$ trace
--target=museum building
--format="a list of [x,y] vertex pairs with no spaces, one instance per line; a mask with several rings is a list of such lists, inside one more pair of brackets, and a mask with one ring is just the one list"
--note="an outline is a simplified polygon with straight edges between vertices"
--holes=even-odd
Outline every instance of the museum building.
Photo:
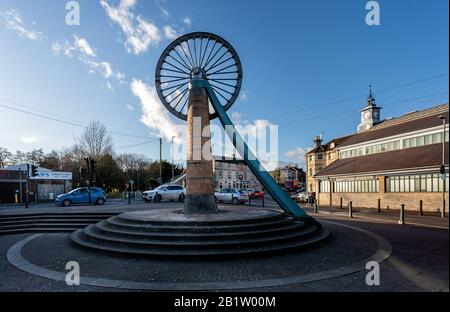
[[[315,195],[319,205],[346,206],[351,200],[354,207],[363,207],[389,209],[399,209],[402,203],[407,210],[418,210],[421,203],[423,210],[436,212],[442,210],[443,192],[445,186],[446,209],[448,213],[449,169],[448,165],[449,157],[448,150],[449,135],[448,130],[449,104],[440,105],[423,110],[407,113],[399,117],[380,120],[380,107],[376,105],[374,98],[370,95],[366,106],[361,112],[361,122],[356,133],[322,144],[321,138],[316,136],[314,149],[306,154],[308,191]],[[441,165],[445,159],[445,177],[441,172]],[[445,130],[443,120],[446,120]]]

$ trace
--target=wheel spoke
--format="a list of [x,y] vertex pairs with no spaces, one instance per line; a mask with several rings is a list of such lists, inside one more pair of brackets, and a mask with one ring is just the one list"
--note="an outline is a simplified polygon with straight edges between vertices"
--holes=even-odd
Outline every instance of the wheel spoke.
[[181,57],[181,56],[178,52],[176,48],[173,49],[173,50],[178,56],[181,60],[186,66],[186,68],[190,69],[189,70],[189,72],[192,68],[189,67],[189,66],[185,61],[183,57]]
[[183,94],[183,92],[189,89],[188,86],[187,88],[175,97],[171,99],[168,103],[170,104],[182,94]]
[[196,44],[196,40],[195,36],[193,40],[194,46],[194,59],[197,67],[198,67],[197,58],[197,53]]
[[183,96],[181,97],[180,98],[174,107],[175,111],[181,101],[188,90],[187,88],[184,92],[183,90]]
[[234,88],[236,88],[237,85],[233,85],[226,83],[219,81],[221,80],[213,79],[207,79],[216,83],[217,83],[228,86]]
[[169,53],[168,57],[172,58],[174,60],[184,68],[189,71],[192,70],[188,67],[186,67],[188,66],[182,63],[177,59],[171,55]]
[[170,93],[164,96],[168,97],[169,96],[178,89],[181,89],[179,88],[186,84],[187,83],[181,83],[183,84],[176,85],[165,89],[161,89],[162,92],[170,90],[175,88],[175,90],[174,90]]
[[203,67],[203,62],[205,57],[208,50],[209,43],[210,41],[210,37],[208,37],[207,42],[204,53],[203,54],[201,61],[200,66]]
[[[195,61],[195,59],[192,54],[191,48],[189,43],[189,39],[187,42],[186,40],[186,44],[188,47],[190,57],[191,55],[192,62],[194,67],[197,67]],[[194,42],[195,44],[195,41]]]
[[[185,78],[183,77],[177,76],[167,75],[160,75],[160,77],[171,78]],[[186,77],[185,79],[190,79],[190,77]]]
[[220,97],[221,97],[227,102],[230,100],[228,99],[219,92],[216,88],[217,87],[212,86],[212,87]]
[[186,42],[182,42],[180,45],[180,47],[182,50],[187,59],[191,65],[193,69],[195,67],[193,63],[191,61],[187,55],[187,54],[183,46],[183,43],[186,43],[187,46],[187,43]]
[[188,75],[189,74],[183,71],[175,70],[167,68],[164,68],[163,66],[162,70],[164,70],[177,73],[186,74]]
[[204,68],[208,67],[207,66],[214,58],[219,52],[221,50],[222,46],[219,47],[219,48],[214,54],[208,61],[205,65]]
[[177,60],[173,58],[173,57],[169,55],[171,57],[177,62],[181,65],[182,65],[183,68],[181,68],[177,66],[174,65],[166,60],[165,59],[164,63],[168,64],[177,69],[189,75],[190,71],[191,70],[187,68],[188,72],[185,72],[185,66]]
[[236,64],[231,64],[233,65],[230,65],[214,72],[207,75],[212,75],[217,74],[224,70],[228,69],[234,66],[236,66]]
[[[188,80],[191,78],[178,78],[180,79],[175,79],[162,82],[165,83],[165,84],[179,81],[184,80]],[[187,83],[186,81],[185,83]]]
[[208,64],[210,57],[211,56],[213,51],[217,44],[217,41],[214,41],[214,43],[209,53],[207,59],[206,57],[206,62],[204,66],[203,67],[203,68],[206,67],[207,63]]
[[[226,72],[216,71],[216,72],[208,74],[207,76],[216,75],[231,74],[238,74],[238,71],[230,71]],[[231,65],[234,66],[235,66],[235,64]],[[237,78],[236,79],[237,81]]]
[[232,97],[233,93],[226,90],[218,86],[212,84],[213,86],[222,91],[231,95]]
[[216,67],[233,58],[233,56],[230,57],[226,60],[225,61],[218,64],[217,63],[229,52],[228,49],[221,55],[221,57],[216,60],[214,64],[211,65],[211,67],[205,70],[207,72],[212,69]]

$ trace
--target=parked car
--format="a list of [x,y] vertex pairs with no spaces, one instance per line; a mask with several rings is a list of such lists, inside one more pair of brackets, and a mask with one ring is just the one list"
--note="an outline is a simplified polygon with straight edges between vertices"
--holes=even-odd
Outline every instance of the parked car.
[[185,198],[186,191],[184,187],[180,185],[170,184],[160,186],[154,190],[147,191],[143,192],[142,198],[147,202],[151,202],[172,201],[178,200],[180,202],[184,202]]
[[96,187],[92,187],[88,188],[86,187],[82,187],[73,190],[67,193],[59,195],[55,198],[55,205],[60,206],[66,207],[77,204],[89,204],[89,193],[90,191],[91,203],[93,204],[100,205],[104,205],[108,197],[107,196],[103,189]]
[[242,203],[248,202],[249,196],[247,192],[243,190],[233,189],[223,189],[218,192],[215,192],[215,195],[216,201],[221,202],[230,202],[235,205]]
[[299,193],[295,195],[294,194],[294,199],[299,202],[308,202],[310,195],[309,196],[308,192],[301,192]]
[[252,199],[263,198],[265,194],[264,193],[263,191],[258,191],[254,189],[250,189],[248,190],[247,191],[247,192],[251,200]]

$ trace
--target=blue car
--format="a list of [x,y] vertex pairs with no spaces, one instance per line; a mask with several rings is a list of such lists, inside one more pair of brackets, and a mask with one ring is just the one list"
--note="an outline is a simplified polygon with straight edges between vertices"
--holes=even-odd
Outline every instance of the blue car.
[[70,192],[57,196],[55,200],[56,205],[59,206],[68,207],[74,204],[85,204],[85,205],[89,204],[89,189],[91,196],[91,204],[102,205],[106,202],[107,196],[104,191],[100,188],[94,187],[89,188],[85,187],[81,187],[73,190]]

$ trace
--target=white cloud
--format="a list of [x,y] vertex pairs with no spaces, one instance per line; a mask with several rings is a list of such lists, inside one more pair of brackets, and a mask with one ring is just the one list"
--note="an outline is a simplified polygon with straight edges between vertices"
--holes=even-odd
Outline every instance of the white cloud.
[[169,117],[166,108],[161,104],[155,88],[144,83],[143,81],[134,79],[131,84],[131,90],[134,95],[139,98],[143,115],[141,117],[140,121],[154,131],[160,136],[170,140],[174,136],[178,137],[179,130],[179,126],[172,121]]
[[305,166],[306,164],[306,153],[312,148],[305,148],[299,147],[295,149],[287,152],[287,153],[284,155],[290,159],[297,161],[300,165]]
[[138,54],[146,52],[150,46],[159,43],[161,39],[161,36],[159,28],[151,22],[146,20],[140,16],[133,13],[132,10],[136,3],[136,0],[120,0],[119,6],[113,6],[108,3],[108,0],[101,0],[100,3],[109,18],[120,27],[122,31],[126,36],[125,47],[129,53]]
[[166,26],[163,28],[164,34],[164,36],[168,39],[173,40],[179,37],[179,36],[175,30],[170,26]]
[[243,101],[247,101],[248,99],[248,95],[246,91],[242,91],[240,96],[240,100]]
[[85,38],[80,38],[76,35],[74,35],[74,42],[77,49],[83,54],[88,57],[96,57],[94,50],[89,43]]
[[115,80],[121,84],[126,84],[125,78],[125,74],[113,70],[112,66],[109,62],[97,60],[96,49],[91,45],[87,39],[74,35],[72,44],[66,40],[62,43],[56,42],[51,45],[51,48],[54,55],[63,55],[70,58],[76,58],[88,66],[90,74],[99,74],[107,80],[102,86],[114,92],[114,88],[111,81]]
[[190,27],[192,24],[191,18],[187,16],[183,18],[183,23],[188,27]]
[[36,142],[37,140],[37,138],[33,136],[23,136],[19,139],[22,140],[20,141],[26,144],[30,144]]
[[21,17],[19,12],[15,9],[11,9],[5,12],[0,12],[0,15],[4,18],[5,22],[5,26],[6,28],[16,32],[20,37],[26,38],[33,41],[38,41],[44,39],[45,37],[42,33],[36,30],[32,30],[27,27]]

